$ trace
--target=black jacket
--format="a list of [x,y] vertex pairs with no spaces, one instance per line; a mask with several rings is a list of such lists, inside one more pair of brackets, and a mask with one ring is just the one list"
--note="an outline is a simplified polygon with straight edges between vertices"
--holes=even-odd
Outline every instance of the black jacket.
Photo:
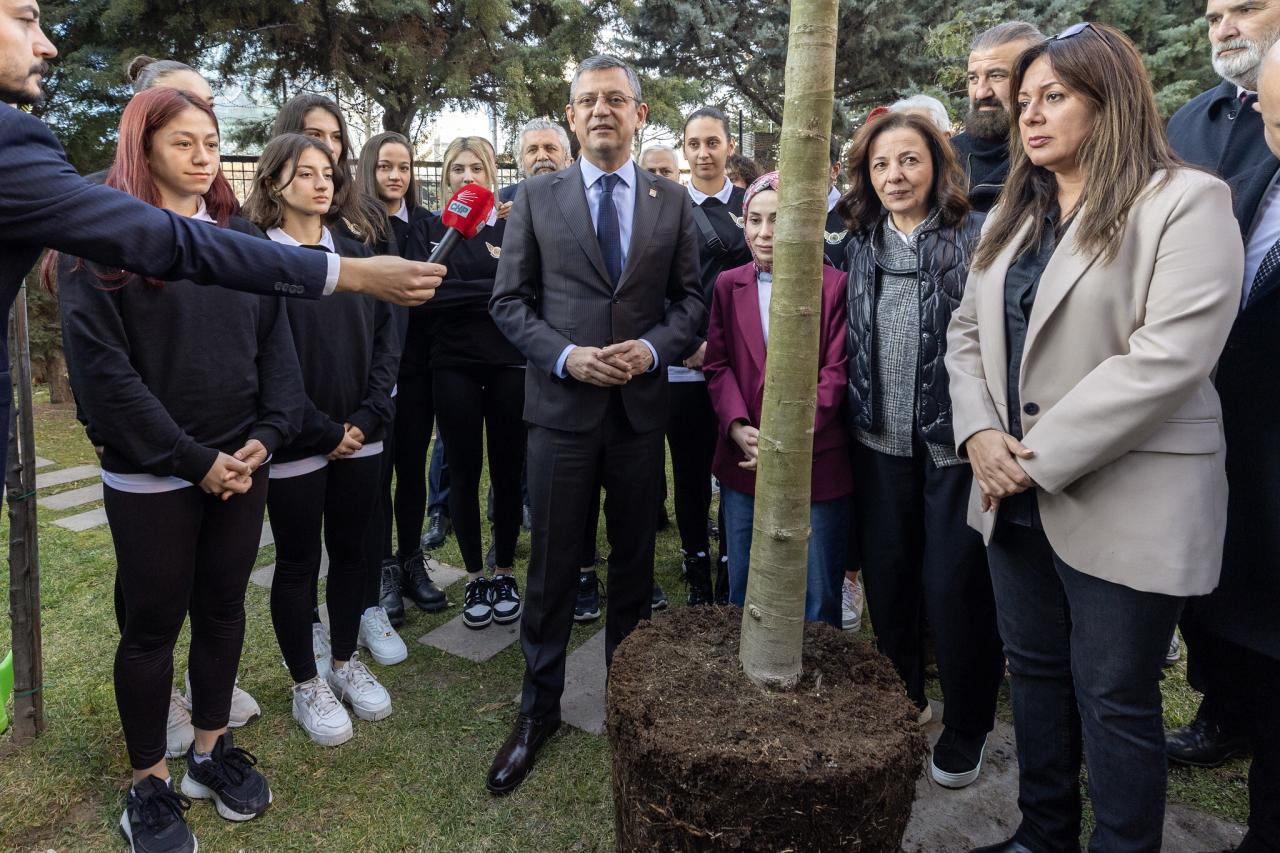
[[975,211],[985,213],[989,211],[998,198],[1008,177],[1009,167],[1008,141],[1004,139],[992,141],[977,138],[966,132],[953,136],[951,142],[968,180],[968,192],[970,203]]
[[1230,183],[1236,175],[1253,171],[1273,158],[1265,142],[1261,115],[1239,101],[1235,84],[1224,80],[1216,87],[1200,94],[1185,104],[1169,121],[1167,135],[1171,146],[1177,154],[1192,164],[1212,170]]
[[[59,259],[58,280],[62,333],[73,390],[94,440],[104,445],[103,467],[110,472],[175,476],[198,485],[221,452],[232,453],[254,437],[272,454],[297,435],[306,401],[283,299],[196,285],[188,280],[170,281],[157,288],[134,276],[123,282],[104,281],[94,266],[66,254]],[[234,216],[228,228],[261,237],[260,230]]]
[[[920,234],[917,245],[921,301],[920,307],[921,333],[917,375],[918,427],[922,439],[939,444],[954,445],[948,375],[944,364],[947,328],[953,311],[960,304],[973,252],[979,240],[984,214],[973,212],[957,229],[936,224]],[[853,234],[846,249],[845,268],[848,274],[847,297],[848,412],[853,427],[870,431],[881,426],[873,422],[874,358],[875,354],[874,323],[876,293],[878,278],[874,243],[876,226]]]

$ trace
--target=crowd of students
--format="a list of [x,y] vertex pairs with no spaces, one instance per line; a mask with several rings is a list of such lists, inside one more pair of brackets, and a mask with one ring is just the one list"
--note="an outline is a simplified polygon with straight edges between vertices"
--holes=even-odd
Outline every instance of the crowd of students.
[[[1086,755],[1095,825],[1091,850],[1159,850],[1168,756],[1194,764],[1252,747],[1250,832],[1239,851],[1280,850],[1276,733],[1229,708],[1234,687],[1213,673],[1273,674],[1274,654],[1217,627],[1211,592],[1245,554],[1226,483],[1258,498],[1253,472],[1232,468],[1213,372],[1242,307],[1275,293],[1275,160],[1251,107],[1266,61],[1275,33],[1225,1],[1209,0],[1215,66],[1238,92],[1210,107],[1197,132],[1178,131],[1207,109],[1193,100],[1165,134],[1139,54],[1119,30],[1083,23],[1048,39],[1021,21],[980,33],[969,54],[969,112],[957,137],[940,102],[916,96],[873,111],[847,145],[832,144],[821,310],[805,618],[857,629],[864,585],[877,640],[925,722],[933,713],[923,690],[931,634],[946,711],[929,769],[938,784],[959,789],[979,778],[1006,666],[1011,680],[1023,821],[1012,838],[982,850],[1016,853],[1077,849],[1080,830],[1079,768]],[[404,660],[404,599],[431,613],[449,606],[427,571],[428,461],[433,433],[448,455],[447,511],[467,573],[461,621],[476,630],[520,620],[524,608],[514,569],[519,530],[532,519],[535,555],[525,627],[526,704],[486,783],[497,794],[519,786],[560,716],[544,707],[563,685],[563,643],[546,566],[576,563],[572,620],[600,618],[595,546],[602,486],[619,505],[637,495],[653,504],[631,537],[609,516],[621,627],[610,626],[609,654],[631,623],[667,603],[651,576],[658,477],[624,497],[616,469],[587,466],[572,500],[590,510],[568,521],[545,503],[560,460],[528,457],[525,422],[542,446],[563,447],[537,412],[547,388],[662,383],[660,428],[642,430],[622,391],[601,396],[603,459],[620,431],[666,439],[688,605],[742,605],[747,587],[780,181],[738,154],[726,115],[711,106],[692,111],[682,129],[684,223],[666,233],[665,323],[597,350],[583,325],[561,319],[554,352],[522,334],[513,304],[551,310],[517,291],[552,254],[528,194],[556,188],[567,169],[586,183],[593,258],[623,300],[637,219],[613,195],[639,207],[638,165],[655,199],[681,177],[675,149],[658,145],[614,159],[586,127],[624,129],[645,118],[638,80],[620,60],[594,56],[575,73],[568,113],[584,153],[576,166],[562,125],[540,118],[523,127],[516,150],[526,182],[505,189],[479,234],[458,246],[435,298],[411,310],[353,292],[316,300],[247,293],[148,276],[51,251],[43,275],[59,292],[64,349],[82,420],[102,459],[105,509],[117,554],[115,691],[134,780],[119,825],[135,850],[195,850],[183,813],[194,799],[209,799],[227,820],[251,820],[271,805],[271,785],[231,732],[262,713],[235,681],[245,632],[244,598],[267,511],[278,549],[269,607],[298,726],[318,745],[337,746],[353,737],[353,723],[391,715],[393,699],[361,654],[386,667]],[[445,233],[439,216],[419,207],[409,140],[384,132],[355,152],[342,111],[327,97],[301,94],[282,106],[242,206],[218,168],[219,128],[207,82],[185,64],[139,58],[128,70],[137,93],[125,108],[106,185],[155,207],[256,238],[353,259],[387,254],[424,262]],[[1198,655],[1207,708],[1165,743],[1159,687],[1161,665],[1177,659],[1175,627],[1190,598],[1184,630]],[[498,191],[494,144],[475,135],[452,140],[443,157],[441,198],[472,182]],[[192,632],[183,692],[175,686],[174,646],[188,615]],[[492,548],[484,555],[480,479],[487,461]],[[610,76],[633,89],[579,94],[579,80]],[[516,261],[502,262],[509,219],[518,236]],[[318,577],[327,558],[326,620],[321,620]],[[544,553],[563,526],[571,554]],[[165,757],[185,760],[182,783],[172,784]],[[1236,200],[1208,170],[1238,177]]]

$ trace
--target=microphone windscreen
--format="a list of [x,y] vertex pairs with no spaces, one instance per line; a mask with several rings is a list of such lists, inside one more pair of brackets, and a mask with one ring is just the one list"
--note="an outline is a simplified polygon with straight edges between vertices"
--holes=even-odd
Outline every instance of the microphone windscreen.
[[484,186],[475,183],[461,186],[446,203],[441,214],[441,223],[447,228],[456,228],[464,239],[469,239],[475,236],[482,228],[494,207],[494,194]]

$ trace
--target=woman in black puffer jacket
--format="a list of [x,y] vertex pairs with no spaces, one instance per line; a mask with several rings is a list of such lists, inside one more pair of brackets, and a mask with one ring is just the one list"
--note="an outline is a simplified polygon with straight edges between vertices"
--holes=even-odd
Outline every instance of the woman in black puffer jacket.
[[924,690],[925,653],[923,611],[935,636],[937,662],[946,705],[946,728],[932,755],[932,778],[946,787],[964,787],[979,776],[986,736],[993,726],[997,691],[1003,675],[1003,660],[983,542],[965,521],[972,473],[955,448],[944,358],[948,321],[960,301],[972,253],[981,232],[982,214],[969,212],[964,176],[947,141],[928,119],[908,113],[891,113],[870,121],[856,137],[849,159],[850,188],[837,205],[852,234],[846,249],[848,333],[848,412],[853,441],[854,504],[860,566],[879,647],[893,662],[924,719],[930,716]]

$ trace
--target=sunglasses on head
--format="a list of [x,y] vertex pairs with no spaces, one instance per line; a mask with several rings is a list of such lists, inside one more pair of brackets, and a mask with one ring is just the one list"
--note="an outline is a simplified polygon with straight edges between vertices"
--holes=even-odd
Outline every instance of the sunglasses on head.
[[1093,30],[1096,34],[1101,35],[1099,31],[1089,22],[1080,22],[1065,29],[1059,33],[1049,38],[1048,41],[1068,39],[1083,32],[1087,29]]

